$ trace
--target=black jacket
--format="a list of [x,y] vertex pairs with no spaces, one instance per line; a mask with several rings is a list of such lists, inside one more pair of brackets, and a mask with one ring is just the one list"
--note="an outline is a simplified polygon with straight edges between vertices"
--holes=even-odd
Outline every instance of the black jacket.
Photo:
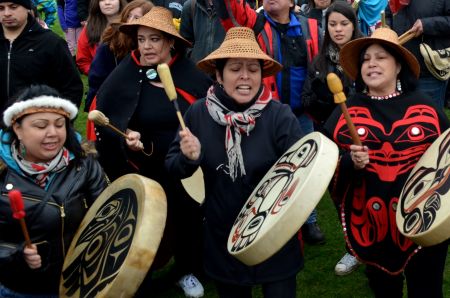
[[7,100],[22,89],[28,87],[32,84],[45,84],[58,90],[63,98],[69,99],[78,106],[80,105],[83,93],[83,85],[66,42],[50,30],[42,28],[33,18],[29,16],[25,27],[21,34],[12,42],[5,38],[2,27],[0,29],[0,113],[3,113]]
[[186,125],[199,140],[201,144],[201,155],[198,161],[188,160],[181,152],[179,144],[179,136],[173,141],[166,159],[166,165],[170,174],[178,178],[185,178],[190,176],[200,165],[203,171],[205,186],[205,199],[203,207],[205,217],[203,222],[204,238],[204,266],[206,271],[213,279],[228,283],[244,285],[251,285],[282,280],[294,275],[303,267],[303,260],[298,239],[294,236],[280,250],[267,260],[255,266],[246,266],[226,251],[227,239],[236,218],[249,196],[270,168],[302,135],[300,127],[296,118],[288,106],[272,100],[256,120],[255,128],[248,135],[242,134],[241,146],[246,175],[237,177],[233,182],[228,173],[227,156],[225,148],[225,127],[216,123],[210,115],[204,99],[192,105],[185,115]]
[[450,46],[450,0],[411,0],[409,5],[400,10],[394,17],[388,9],[387,14],[387,20],[393,30],[395,30],[399,36],[411,28],[417,19],[421,19],[424,31],[423,35],[413,39],[404,45],[410,51],[417,57],[421,67],[421,76],[432,76],[426,67],[422,56],[419,49],[419,45],[423,42],[427,44],[434,50],[444,49]]
[[[4,169],[0,175],[1,194],[0,199],[0,251],[6,247],[15,247],[20,246],[18,253],[8,261],[0,258],[0,283],[7,287],[20,293],[41,294],[51,294],[56,295],[59,291],[59,282],[64,258],[72,239],[89,207],[106,187],[106,180],[102,168],[92,155],[88,155],[77,167],[72,161],[68,167],[56,175],[46,191],[27,178],[8,168]],[[18,221],[12,218],[11,210],[7,193],[7,184],[11,184],[22,192],[25,206],[26,222],[32,242],[37,245],[39,253],[42,258],[42,267],[36,270],[30,269],[23,259],[22,251],[24,239]],[[50,195],[47,202],[43,203],[45,196]],[[41,212],[35,211],[43,205]]]
[[[181,20],[180,29],[180,34],[186,39],[192,43],[193,47],[189,57],[195,62],[197,62],[205,57],[220,46],[225,36],[225,31],[215,10],[213,5],[209,5],[207,0],[189,0],[184,3]],[[196,7],[191,7],[193,3]]]
[[[169,101],[163,89],[150,85],[150,80],[146,77],[146,73],[151,67],[138,65],[137,50],[124,58],[108,77],[101,86],[97,94],[97,109],[103,112],[116,127],[123,131],[128,128],[141,132],[141,139],[149,152],[154,145],[153,154],[147,158],[140,159],[144,155],[139,152],[133,152],[128,149],[123,138],[108,128],[96,126],[97,137],[96,146],[99,153],[99,160],[109,177],[113,180],[122,175],[139,171],[143,175],[149,177],[149,172],[160,171],[156,168],[164,167],[164,159],[169,146],[175,135],[179,124],[173,106]],[[179,88],[197,99],[205,96],[207,89],[211,84],[211,80],[203,73],[198,70],[190,59],[180,55],[170,67],[174,84],[178,92],[178,101],[182,114],[186,110],[189,104],[179,92]],[[154,111],[142,111],[137,107],[144,101],[160,102],[160,96],[164,97],[163,101],[169,103],[165,108],[155,104],[151,108],[158,110],[166,115],[166,121],[171,123],[171,127],[166,129],[165,123],[159,123],[151,127],[134,122],[136,113],[144,113],[151,115]],[[159,98],[146,98],[144,94],[150,90]],[[145,142],[148,138],[152,139],[152,145]]]

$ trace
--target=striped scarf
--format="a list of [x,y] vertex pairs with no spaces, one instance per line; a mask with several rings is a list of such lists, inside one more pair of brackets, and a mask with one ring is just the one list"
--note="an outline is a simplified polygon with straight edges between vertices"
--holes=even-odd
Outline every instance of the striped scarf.
[[50,177],[48,176],[52,173],[56,173],[61,171],[65,169],[69,163],[69,151],[64,147],[60,150],[56,156],[50,161],[45,163],[40,162],[38,163],[25,160],[23,156],[19,152],[16,147],[15,142],[11,143],[11,154],[17,164],[23,172],[34,180],[36,184],[45,189]]
[[261,92],[254,104],[244,111],[242,112],[236,112],[229,110],[226,106],[222,104],[216,93],[215,88],[221,88],[213,85],[208,91],[206,99],[206,105],[209,113],[216,123],[226,126],[225,137],[225,149],[227,153],[228,160],[229,174],[232,180],[235,181],[239,169],[241,177],[246,174],[241,148],[241,134],[244,133],[248,136],[255,126],[256,120],[261,114],[264,109],[272,98],[271,92],[267,89],[263,87]]

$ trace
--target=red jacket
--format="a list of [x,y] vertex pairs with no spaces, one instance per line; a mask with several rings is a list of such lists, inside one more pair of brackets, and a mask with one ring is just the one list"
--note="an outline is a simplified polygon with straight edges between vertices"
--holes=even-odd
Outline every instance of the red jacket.
[[85,26],[80,34],[80,36],[78,40],[77,48],[76,63],[78,67],[82,74],[88,75],[90,67],[91,64],[95,56],[97,45],[91,46],[89,44],[86,28],[86,26]]

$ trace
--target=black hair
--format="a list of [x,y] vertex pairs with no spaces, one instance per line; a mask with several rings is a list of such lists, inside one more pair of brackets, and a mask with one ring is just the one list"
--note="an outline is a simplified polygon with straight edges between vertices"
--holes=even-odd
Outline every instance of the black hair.
[[[231,58],[223,58],[221,59],[216,59],[214,62],[216,67],[215,67],[216,69],[219,73],[223,80],[223,74],[224,68],[226,64],[226,62]],[[260,59],[258,61],[260,65],[261,69],[261,73],[262,73],[264,66],[264,61]]]
[[402,90],[402,92],[410,92],[416,90],[417,80],[412,73],[411,69],[401,54],[394,48],[384,43],[379,43],[375,42],[365,46],[361,51],[359,58],[358,65],[358,73],[355,82],[355,90],[358,92],[362,92],[365,90],[366,86],[362,78],[361,72],[361,68],[364,61],[364,56],[369,46],[376,44],[380,45],[384,49],[391,55],[393,56],[397,63],[401,64],[401,70],[397,77],[400,81]]
[[327,58],[328,56],[329,46],[332,45],[339,50],[331,38],[328,28],[328,21],[330,16],[333,12],[341,14],[350,21],[353,25],[353,33],[350,41],[363,36],[359,28],[357,17],[354,10],[351,5],[344,1],[336,1],[329,6],[326,12],[325,19],[325,32],[319,54],[316,58],[314,62],[314,68],[324,77],[319,79],[324,79],[328,71],[328,63]]
[[[58,91],[46,85],[32,85],[29,87],[24,89],[11,98],[8,102],[7,107],[11,105],[16,102],[29,100],[30,99],[41,96],[48,96],[61,97]],[[76,134],[75,130],[71,121],[66,117],[66,140],[64,144],[65,148],[69,150],[75,157],[75,163],[78,163],[83,156],[84,156],[82,148]],[[15,140],[17,140],[17,136],[11,126],[11,127],[4,129],[11,133],[11,143]],[[16,119],[16,123],[21,124],[21,122],[26,115]]]

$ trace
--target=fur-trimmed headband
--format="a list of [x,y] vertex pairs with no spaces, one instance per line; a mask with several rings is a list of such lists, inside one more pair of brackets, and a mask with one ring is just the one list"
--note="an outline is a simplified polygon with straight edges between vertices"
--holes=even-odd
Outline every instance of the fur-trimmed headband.
[[6,109],[3,114],[3,120],[5,125],[9,127],[13,125],[17,119],[25,115],[41,112],[52,112],[60,114],[70,119],[71,120],[75,118],[78,112],[78,109],[75,104],[74,104],[68,100],[57,97],[44,95],[42,96],[35,97],[28,100],[16,102]]

